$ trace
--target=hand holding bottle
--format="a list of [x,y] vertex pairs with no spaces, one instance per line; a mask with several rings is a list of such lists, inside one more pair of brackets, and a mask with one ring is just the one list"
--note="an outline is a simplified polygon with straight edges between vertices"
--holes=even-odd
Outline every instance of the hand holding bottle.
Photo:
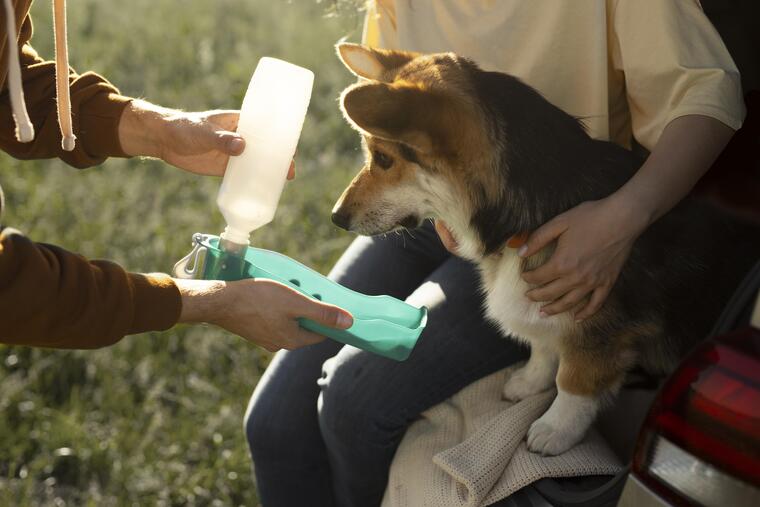
[[[129,155],[159,158],[172,165],[189,172],[202,175],[223,176],[230,156],[239,156],[245,152],[245,140],[236,132],[238,124],[239,111],[229,110],[215,110],[199,112],[186,112],[160,107],[144,101],[135,99],[127,106],[121,116],[119,127],[119,135],[122,148]],[[295,176],[295,164],[291,161],[287,179],[292,180]]]

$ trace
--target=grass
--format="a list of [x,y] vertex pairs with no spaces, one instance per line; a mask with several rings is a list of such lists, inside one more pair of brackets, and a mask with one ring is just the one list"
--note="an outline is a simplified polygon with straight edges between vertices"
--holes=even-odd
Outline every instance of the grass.
[[[0,346],[0,505],[254,505],[258,503],[241,422],[245,405],[270,357],[266,352],[214,327],[198,326],[128,337],[112,347],[95,351],[59,351]],[[274,222],[254,235],[257,246],[278,250],[325,273],[351,238],[330,225],[328,211],[358,165],[358,140],[340,118],[335,99],[351,78],[334,55],[332,45],[343,36],[358,40],[362,21],[351,0],[334,3],[309,0],[131,0],[127,2],[80,0],[69,3],[69,33],[73,67],[101,72],[130,96],[138,96],[165,106],[191,110],[238,107],[259,56],[277,56],[313,69],[317,77],[310,111],[299,146],[296,181],[288,185]],[[153,160],[110,160],[101,166],[79,172],[58,161],[20,162],[2,154],[0,180],[6,192],[7,208],[2,222],[20,229],[37,241],[54,243],[92,258],[109,258],[134,271],[166,271],[189,249],[192,232],[219,233],[224,225],[214,203],[219,180],[192,176]],[[53,56],[49,2],[37,2],[32,9],[36,29],[33,43],[42,55]]]

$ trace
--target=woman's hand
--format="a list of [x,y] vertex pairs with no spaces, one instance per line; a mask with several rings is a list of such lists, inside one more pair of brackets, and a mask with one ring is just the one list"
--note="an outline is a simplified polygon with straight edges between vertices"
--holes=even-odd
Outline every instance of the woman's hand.
[[532,301],[547,303],[541,308],[542,315],[549,316],[572,310],[576,320],[583,320],[594,314],[602,305],[614,285],[636,239],[648,225],[647,216],[622,197],[614,195],[598,201],[586,202],[559,215],[533,232],[517,253],[522,257],[531,256],[557,239],[557,247],[548,261],[536,269],[523,273],[523,280],[537,287],[525,293]]
[[[176,167],[196,174],[220,176],[224,173],[229,157],[242,154],[245,148],[245,140],[236,133],[239,111],[227,111],[185,112],[162,108],[141,100],[133,100],[125,109],[119,124],[119,137],[123,151],[132,156],[147,156],[159,158]],[[295,175],[295,168],[292,162],[288,174],[288,179],[293,179]]]
[[252,279],[230,282],[175,279],[182,297],[182,310],[179,322],[207,322],[217,325],[273,352],[282,349],[292,350],[322,341],[324,337],[301,328],[296,319],[303,317],[328,327],[347,330],[353,323],[352,315],[341,308],[314,300],[280,283],[266,279]]
[[444,247],[452,254],[457,255],[458,246],[458,242],[448,228],[447,224],[443,220],[437,219],[434,222],[434,227]]

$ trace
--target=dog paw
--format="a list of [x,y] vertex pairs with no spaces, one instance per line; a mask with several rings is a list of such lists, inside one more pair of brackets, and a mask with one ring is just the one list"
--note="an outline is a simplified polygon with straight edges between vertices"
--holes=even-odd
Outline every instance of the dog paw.
[[502,392],[503,399],[515,402],[519,401],[544,391],[551,387],[552,379],[547,382],[543,378],[539,378],[534,372],[525,367],[523,367],[515,370],[504,384]]
[[564,428],[556,428],[551,423],[544,421],[542,416],[531,425],[527,435],[527,446],[530,451],[546,456],[552,456],[560,454],[568,450],[581,440],[584,434]]

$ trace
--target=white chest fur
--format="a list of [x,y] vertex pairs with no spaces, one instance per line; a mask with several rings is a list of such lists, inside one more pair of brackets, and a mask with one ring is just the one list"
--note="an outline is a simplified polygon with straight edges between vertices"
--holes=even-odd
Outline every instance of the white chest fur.
[[573,320],[567,313],[555,316],[541,318],[539,313],[544,303],[537,303],[531,300],[524,294],[532,288],[521,277],[521,259],[511,250],[507,249],[501,256],[483,260],[480,264],[482,282],[486,292],[486,315],[497,323],[505,334],[529,344],[542,343],[558,340],[573,324]]

